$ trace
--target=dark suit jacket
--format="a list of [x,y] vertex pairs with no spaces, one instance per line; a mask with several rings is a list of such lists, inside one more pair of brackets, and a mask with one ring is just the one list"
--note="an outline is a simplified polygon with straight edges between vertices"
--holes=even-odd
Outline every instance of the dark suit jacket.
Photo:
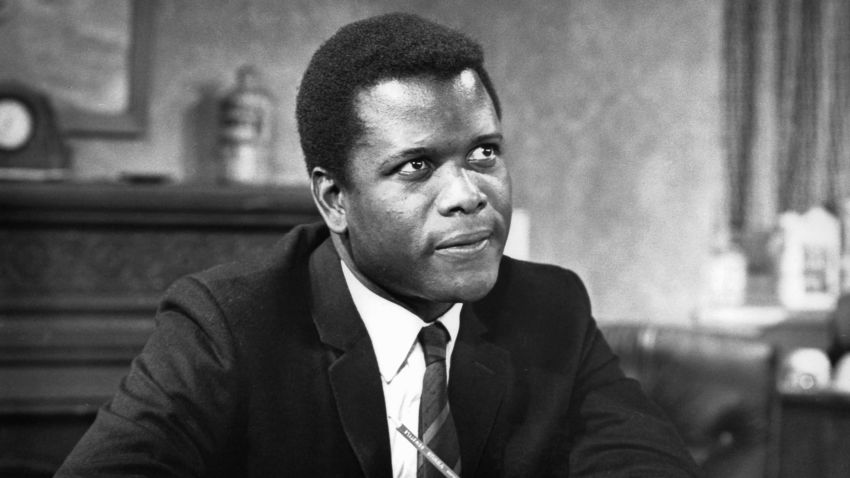
[[[345,285],[338,258],[323,226],[299,227],[285,237],[270,256],[257,262],[223,266],[179,280],[166,294],[157,315],[157,327],[114,398],[100,410],[95,422],[60,469],[58,476],[351,476],[390,477],[392,469],[380,374],[370,340]],[[459,333],[452,358],[449,396],[458,432],[465,477],[523,476],[685,477],[697,474],[691,460],[670,424],[642,393],[637,383],[623,377],[616,360],[592,319],[587,294],[577,275],[563,269],[503,258],[496,286],[484,300],[463,306]]]

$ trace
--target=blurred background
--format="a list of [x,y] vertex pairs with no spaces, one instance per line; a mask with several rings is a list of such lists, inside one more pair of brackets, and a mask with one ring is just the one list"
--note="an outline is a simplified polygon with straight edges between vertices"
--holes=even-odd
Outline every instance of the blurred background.
[[[46,472],[83,428],[149,333],[157,297],[176,276],[264,248],[296,223],[317,219],[306,191],[307,180],[294,119],[295,94],[302,74],[314,50],[343,24],[392,10],[416,13],[465,32],[484,46],[486,66],[500,95],[517,212],[511,245],[513,255],[574,269],[586,282],[598,321],[611,328],[614,345],[658,354],[670,329],[679,348],[663,357],[678,357],[683,342],[728,357],[731,346],[690,342],[695,336],[756,342],[761,349],[730,369],[752,372],[761,359],[769,382],[755,392],[747,375],[721,395],[743,397],[755,423],[758,453],[735,465],[745,476],[847,476],[847,460],[823,455],[838,447],[835,428],[824,431],[812,425],[850,415],[850,402],[832,383],[848,337],[838,305],[845,276],[844,202],[850,193],[850,5],[840,0],[557,0],[511,1],[139,0],[0,0],[0,129],[0,200],[2,204],[0,291],[0,440],[17,445],[1,459]],[[800,420],[813,430],[806,449],[780,468],[779,402],[821,415]],[[718,413],[701,425],[702,460],[719,450],[748,449],[725,424],[741,418],[727,408],[705,405]],[[263,133],[239,137],[240,107],[262,116]],[[46,450],[42,434],[49,429],[65,438]],[[798,349],[814,350],[815,358],[791,359]],[[21,101],[32,116],[18,114],[13,100]],[[715,368],[705,381],[721,383]],[[791,398],[778,396],[782,383]]]
[[[145,36],[148,118],[143,136],[129,139],[69,137],[72,177],[79,181],[115,179],[126,173],[161,174],[180,182],[207,182],[216,157],[215,101],[233,87],[236,70],[246,64],[255,65],[276,102],[272,180],[282,185],[307,184],[294,118],[294,101],[301,74],[315,49],[342,25],[367,16],[392,11],[410,11],[454,27],[479,40],[484,45],[487,65],[504,105],[508,152],[515,186],[515,205],[529,211],[531,259],[572,267],[588,281],[598,315],[684,320],[697,304],[701,283],[701,269],[707,258],[713,226],[721,212],[723,184],[723,2],[620,1],[453,2],[335,1],[157,1]],[[30,49],[50,33],[23,35],[16,31],[15,19],[8,19],[0,31],[4,59]],[[42,58],[23,58],[13,70],[0,72],[4,76],[19,76],[27,70],[46,70]],[[57,2],[21,2],[21,13]]]

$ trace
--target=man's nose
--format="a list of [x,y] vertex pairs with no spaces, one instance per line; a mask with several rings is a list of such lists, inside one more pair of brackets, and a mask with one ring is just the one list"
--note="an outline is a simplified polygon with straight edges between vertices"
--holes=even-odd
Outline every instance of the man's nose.
[[476,182],[475,173],[461,167],[455,167],[446,172],[446,177],[438,198],[438,209],[441,214],[447,216],[458,214],[472,214],[484,208],[487,203],[487,197]]

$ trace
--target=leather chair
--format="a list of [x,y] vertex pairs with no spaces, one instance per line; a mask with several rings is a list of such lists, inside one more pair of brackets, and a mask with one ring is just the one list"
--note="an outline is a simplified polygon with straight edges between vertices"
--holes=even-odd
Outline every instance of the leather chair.
[[676,426],[694,458],[702,468],[707,478],[772,478],[778,475],[778,432],[779,399],[776,389],[776,352],[773,346],[761,341],[700,330],[635,324],[603,324],[599,327],[619,359],[624,372],[641,383],[646,393],[665,411]]
[[838,300],[834,309],[830,315],[828,322],[829,332],[831,343],[828,350],[829,357],[834,365],[841,357],[850,352],[850,294],[843,294]]

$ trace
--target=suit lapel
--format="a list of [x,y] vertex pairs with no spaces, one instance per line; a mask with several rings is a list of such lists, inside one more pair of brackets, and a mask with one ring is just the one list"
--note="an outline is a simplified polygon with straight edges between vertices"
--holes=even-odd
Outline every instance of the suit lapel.
[[311,256],[310,269],[312,314],[322,341],[333,348],[334,359],[328,370],[331,385],[343,429],[366,477],[391,477],[392,469],[384,399],[379,369],[367,331],[358,314],[345,284],[338,258],[330,240],[326,240]]
[[[358,314],[345,284],[338,258],[330,240],[326,240],[310,258],[311,309],[321,340],[334,349],[334,359],[329,368],[329,376],[343,429],[366,477],[391,477],[392,469],[385,406],[377,361],[366,328]],[[510,379],[511,370],[508,352],[483,338],[487,330],[470,305],[465,305],[461,313],[460,329],[452,358],[449,389],[449,397],[461,447],[464,475],[473,476],[493,426]]]
[[464,305],[461,315],[461,327],[452,357],[450,376],[449,393],[451,410],[458,432],[462,458],[463,474],[467,476],[474,476],[486,442],[492,429],[510,377],[510,363],[507,351],[483,339],[482,335],[487,331],[469,305]]

